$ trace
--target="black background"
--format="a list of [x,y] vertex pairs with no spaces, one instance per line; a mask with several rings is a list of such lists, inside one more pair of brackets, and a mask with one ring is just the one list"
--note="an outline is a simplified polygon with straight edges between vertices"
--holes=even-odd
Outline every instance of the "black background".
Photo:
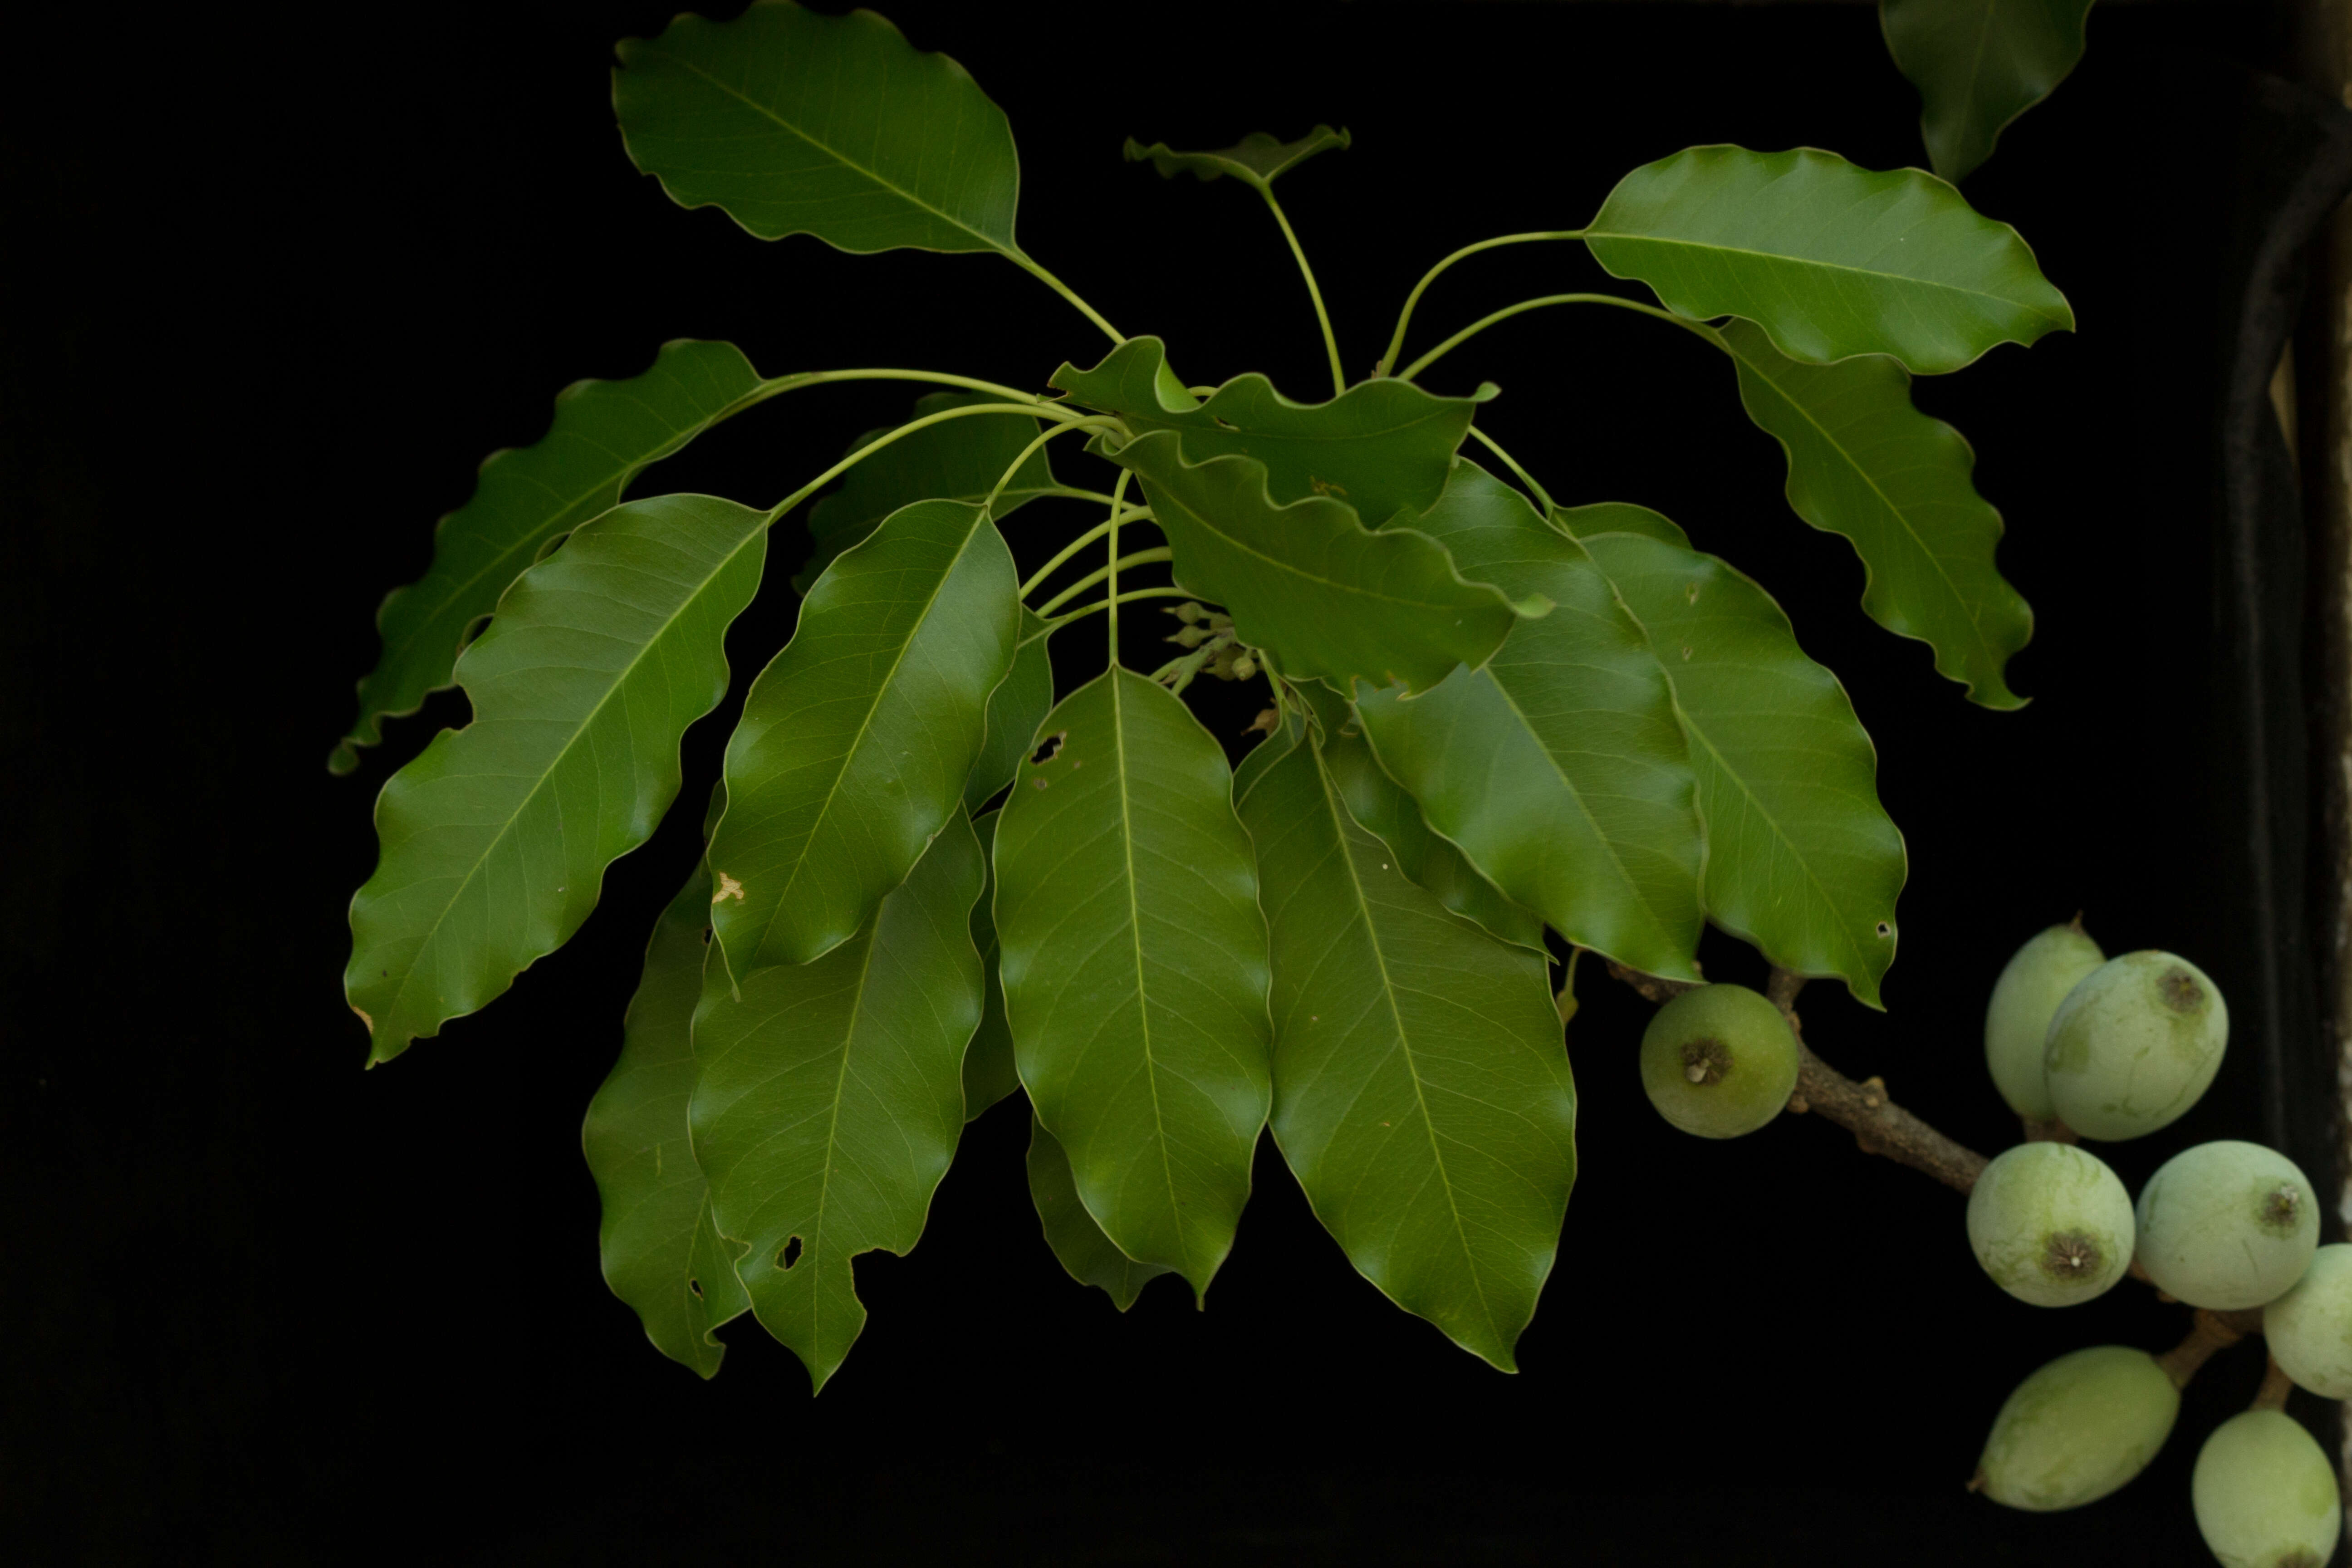
[[[730,337],[768,374],[853,363],[923,365],[1030,384],[1105,346],[1083,319],[1001,260],[755,242],[715,211],[681,212],[624,159],[606,101],[610,44],[666,23],[654,2],[50,18],[18,35],[5,124],[5,499],[0,560],[6,847],[0,855],[2,1518],[38,1560],[608,1562],[2200,1562],[2186,1481],[2202,1432],[2252,1394],[2260,1353],[2227,1352],[2189,1389],[2177,1437],[2140,1482],[2071,1515],[2012,1514],[1961,1490],[2002,1394],[2042,1360],[2093,1342],[2168,1346],[2186,1318],[2136,1284],[2063,1314],[2011,1301],[1971,1262],[1954,1195],[1799,1116],[1723,1146],[1676,1135],[1643,1104],[1633,1060],[1644,1005],[1591,972],[1573,1028],[1582,1168],[1551,1287],[1507,1378],[1389,1306],[1351,1272],[1273,1157],[1205,1314],[1163,1282],[1126,1318],[1059,1273],[1027,1205],[1017,1106],[974,1124],[915,1253],[859,1262],[867,1331],[824,1395],[747,1318],[711,1384],[662,1360],[601,1282],[578,1119],[608,1067],[651,919],[697,854],[690,811],[611,871],[601,912],[493,1007],[374,1073],[340,992],[346,900],[373,866],[372,795],[462,700],[439,696],[349,780],[326,775],[384,589],[416,576],[483,453],[536,439],[568,380],[635,374],[667,337]],[[2281,37],[2264,6],[2101,8],[2085,66],[1967,184],[1973,203],[2023,230],[2083,328],[1916,388],[1977,445],[1979,488],[2009,518],[2001,564],[2037,608],[2037,639],[2011,667],[2028,710],[1986,713],[1860,614],[1853,555],[1787,512],[1779,449],[1743,417],[1725,367],[1685,336],[1617,311],[1543,311],[1457,351],[1432,384],[1501,384],[1485,423],[1563,500],[1644,501],[1763,581],[1854,696],[1913,858],[1885,1016],[1817,985],[1803,1009],[1817,1050],[1988,1152],[2016,1136],[1980,1066],[1981,1006],[2010,949],[2079,907],[2109,952],[2164,945],[2241,984],[2212,613],[2213,447],[2241,64],[2276,64]],[[1304,290],[1255,198],[1120,163],[1126,134],[1199,147],[1328,120],[1357,136],[1283,184],[1359,375],[1423,268],[1471,238],[1581,223],[1624,169],[1694,142],[1830,146],[1873,168],[1919,162],[1914,105],[1864,6],[1197,6],[1117,11],[901,4],[892,13],[919,47],[950,51],[1010,112],[1024,157],[1023,243],[1129,332],[1160,331],[1196,383],[1258,368],[1310,398],[1326,374]],[[772,500],[906,405],[904,387],[800,392],[731,424],[638,485]],[[1601,280],[1570,247],[1523,247],[1458,268],[1423,304],[1418,346],[1502,302]],[[2253,1056],[2239,1051],[2203,1105],[2158,1138],[2104,1150],[2129,1185],[2200,1138],[2260,1135]],[[794,531],[730,653],[748,673],[789,636]],[[726,714],[688,736],[687,799],[703,797]],[[1230,736],[1258,694],[1215,690],[1209,718]],[[1754,981],[1759,961],[1718,941],[1709,973]],[[1072,671],[1099,664],[1093,631],[1058,639]],[[1160,662],[1139,615],[1129,661]]]

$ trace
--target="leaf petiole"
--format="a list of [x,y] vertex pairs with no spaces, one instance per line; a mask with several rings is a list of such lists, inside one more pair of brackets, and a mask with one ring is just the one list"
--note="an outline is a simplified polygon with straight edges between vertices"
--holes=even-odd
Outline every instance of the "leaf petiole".
[[[1045,621],[1042,629],[1022,639],[1025,643],[1083,617],[1109,607],[1111,601],[1106,598],[1095,601],[1078,609]],[[1192,596],[1187,591],[1174,586],[1157,586],[1124,592],[1118,596],[1118,603],[1124,604],[1155,598],[1173,597],[1187,598]]]
[[1524,300],[1496,310],[1453,334],[1398,374],[1397,379],[1411,381],[1446,353],[1486,329],[1518,314],[1544,307],[1565,304],[1588,303],[1612,305],[1661,319],[1693,331],[1722,348],[1721,342],[1709,328],[1663,309],[1612,294],[1586,292],[1544,296]]
[[1310,296],[1328,357],[1335,398],[1346,391],[1346,380],[1333,330],[1314,273],[1299,241],[1268,182],[1259,181],[1254,184],[1271,210],[1299,268]]
[[1557,505],[1539,483],[1490,437],[1473,425],[1467,433],[1484,445],[1519,479],[1549,517]]
[[946,410],[915,419],[881,435],[831,467],[776,504],[767,514],[768,524],[772,523],[826,484],[878,450],[925,427],[957,418],[989,414],[1047,414],[1063,421],[1052,434],[1082,426],[1113,427],[1113,422],[1099,416],[1078,416],[1069,411],[1032,404],[981,404]]
[[1114,344],[1124,343],[1128,340],[1087,302],[1049,270],[1016,247],[1002,251],[1007,258],[1039,279],[1071,304],[1110,338]]
[[[1069,560],[1109,532],[1113,523],[1108,519],[1076,538],[1034,573],[1021,587],[1020,594],[1024,599]],[[1119,523],[1153,521],[1154,515],[1151,507],[1129,507],[1118,514]],[[1088,498],[1107,502],[1113,500],[1109,495]]]
[[1108,612],[1108,643],[1109,665],[1114,668],[1119,665],[1118,651],[1118,531],[1122,519],[1121,506],[1126,489],[1132,478],[1132,470],[1121,469],[1116,483],[1107,522],[1108,585],[1105,602]]
[[1427,272],[1410,292],[1402,308],[1387,351],[1374,369],[1374,378],[1385,376],[1400,356],[1412,314],[1424,291],[1434,279],[1456,263],[1471,256],[1486,250],[1516,244],[1558,240],[1582,240],[1585,229],[1553,231],[1531,231],[1497,237],[1462,247],[1441,260]]
[[1133,552],[1075,583],[1037,608],[1034,613],[1042,617],[1047,616],[1081,592],[1113,576],[1118,571],[1172,559],[1172,551],[1163,546]]

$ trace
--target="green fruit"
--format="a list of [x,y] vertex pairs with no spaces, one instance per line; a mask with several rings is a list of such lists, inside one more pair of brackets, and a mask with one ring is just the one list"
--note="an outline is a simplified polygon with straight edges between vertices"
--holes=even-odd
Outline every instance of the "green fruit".
[[2263,1331],[2273,1360],[2294,1383],[2327,1399],[2352,1399],[2352,1244],[2340,1243],[2319,1247],[2297,1283],[2264,1308]]
[[2046,1308],[2073,1305],[2103,1294],[2126,1275],[2135,1248],[2133,1202],[2118,1177],[2098,1157],[2073,1145],[2040,1141],[2013,1147],[1989,1163],[1971,1191],[1967,1214],[1968,1235],[1979,1261],[1996,1284],[2021,1300]]
[[2057,1117],[2084,1136],[2113,1142],[2139,1137],[2168,1125],[2190,1108],[2211,1082],[2227,1045],[2228,1012],[2218,987],[2195,965],[2167,952],[2146,951],[2125,954],[2100,965],[2068,992],[2050,1023],[2042,1058],[2050,1100]]
[[1985,1019],[1985,1045],[1988,1066],[1999,1092],[2018,1115],[2045,1121],[2054,1115],[2044,1074],[2044,1045],[2051,1020],[2068,992],[2105,961],[2101,948],[2076,924],[2050,927],[2025,942],[2007,963],[1995,984]]
[[2214,1430],[2201,1448],[2192,1476],[2192,1506],[2207,1546],[2226,1568],[2321,1568],[2332,1556],[2341,1524],[2339,1493],[2334,1468],[2319,1445],[2301,1425],[2279,1409],[2252,1409],[2231,1418]]
[[1665,1119],[1684,1131],[1709,1138],[1729,1138],[1750,1132],[1772,1120],[1788,1103],[1798,1076],[1800,1048],[1780,1008],[1759,993],[1736,984],[1712,984],[1684,992],[1658,1010],[1644,1034],[1641,1050],[1641,1072],[1649,1099]]
[[2190,1305],[2221,1311],[2260,1307],[2284,1294],[2302,1278],[2317,1247],[2318,1203],[2310,1184],[2291,1160],[2259,1144],[2226,1140],[2199,1144],[2171,1158],[2150,1177],[2137,1202],[2137,1259],[2160,1289]]
[[1999,1412],[1979,1463],[1975,1487],[2003,1505],[2040,1512],[2077,1507],[2110,1494],[2135,1478],[2162,1446],[2179,1413],[2179,1393],[2156,1359],[2142,1350],[2104,1345],[2072,1352],[2043,1365],[2017,1386]]

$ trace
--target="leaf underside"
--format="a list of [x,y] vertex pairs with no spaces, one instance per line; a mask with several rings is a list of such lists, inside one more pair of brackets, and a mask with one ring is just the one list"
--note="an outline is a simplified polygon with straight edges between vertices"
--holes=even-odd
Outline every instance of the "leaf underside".
[[2002,131],[2026,110],[2045,99],[2081,60],[2091,0],[1882,0],[1880,22],[1895,65],[1921,94],[1921,130],[1936,174],[1957,182],[1989,159]]
[[1020,1088],[998,964],[999,946],[992,918],[995,884],[992,860],[997,813],[992,810],[971,819],[986,868],[982,894],[972,909],[970,921],[973,942],[982,961],[984,992],[982,1019],[966,1051],[961,1070],[966,1121],[973,1120]]
[[1228,174],[1263,190],[1281,174],[1324,150],[1348,148],[1352,141],[1349,132],[1318,123],[1306,136],[1286,143],[1264,132],[1251,132],[1234,147],[1212,152],[1177,152],[1162,142],[1147,146],[1129,137],[1123,152],[1128,162],[1150,161],[1164,178],[1189,172],[1206,183]]

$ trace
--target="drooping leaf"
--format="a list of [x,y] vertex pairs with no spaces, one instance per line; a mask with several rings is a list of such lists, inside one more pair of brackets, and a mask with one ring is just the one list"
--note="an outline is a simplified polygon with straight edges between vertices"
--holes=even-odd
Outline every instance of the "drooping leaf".
[[1431,826],[1460,847],[1475,867],[1506,894],[1574,942],[1651,973],[1689,979],[1701,919],[1697,889],[1702,841],[1692,773],[1667,687],[1642,633],[1582,547],[1546,523],[1522,497],[1466,459],[1458,459],[1453,484],[1421,525],[1451,551],[1464,574],[1518,595],[1544,595],[1559,605],[1546,618],[1520,622],[1483,668],[1461,668],[1421,697],[1356,688],[1357,709],[1379,762],[1419,803]]
[[1427,689],[1458,665],[1483,665],[1520,616],[1543,615],[1549,604],[1538,595],[1514,603],[1491,586],[1464,580],[1440,544],[1412,528],[1367,531],[1348,506],[1314,497],[1278,506],[1267,495],[1265,467],[1250,458],[1221,456],[1196,465],[1183,459],[1173,431],[1134,438],[1114,456],[1142,477],[1156,521],[1171,543],[1174,574],[1185,589],[1224,605],[1243,642],[1267,650],[1286,675]]
[[792,640],[753,683],[726,755],[728,804],[710,848],[717,885],[714,923],[727,965],[738,980],[768,964],[809,963],[864,927],[882,895],[899,883],[959,805],[983,742],[988,699],[1012,663],[1019,626],[1018,575],[1001,534],[977,506],[939,500],[905,507],[830,566],[807,597]]
[[1066,698],[1046,720],[1042,757],[1024,761],[997,826],[995,909],[1003,983],[1021,1077],[1038,1117],[1067,1152],[1075,1186],[1089,1214],[1126,1257],[1177,1270],[1202,1293],[1227,1252],[1250,1186],[1252,1152],[1270,1099],[1265,937],[1249,840],[1234,812],[1223,751],[1167,688],[1116,667]]
[[1828,366],[1802,365],[1784,357],[1753,324],[1733,321],[1719,334],[1736,362],[1741,401],[1753,420],[1780,442],[1789,459],[1788,499],[1811,526],[1848,537],[1868,570],[1862,604],[1872,618],[1891,631],[1930,644],[1938,672],[1967,686],[1971,700],[2000,710],[2022,705],[2005,684],[2005,661],[2031,638],[2032,612],[1993,563],[2002,520],[1972,487],[1973,453],[1955,428],[1918,412],[1910,402],[1908,375],[1892,360],[1873,354]]
[[1024,605],[1020,612],[1017,648],[1006,675],[989,698],[986,714],[986,736],[964,788],[966,808],[974,813],[1011,783],[1022,757],[1032,748],[1037,729],[1053,705],[1053,680],[1046,624]]
[[1318,683],[1300,688],[1316,709],[1320,731],[1318,752],[1321,765],[1355,822],[1382,842],[1392,855],[1397,869],[1451,910],[1503,940],[1541,950],[1542,920],[1502,893],[1465,858],[1458,847],[1429,827],[1418,804],[1381,766],[1364,738],[1359,718],[1346,700]]
[[731,23],[682,14],[656,39],[622,42],[613,99],[628,155],[682,206],[719,205],[750,233],[768,240],[804,232],[852,254],[908,247],[945,252],[1019,251],[1013,237],[1020,171],[1008,121],[960,65],[944,55],[917,51],[890,22],[867,10],[830,17],[783,0],[760,0]]
[[371,1029],[373,1061],[384,1061],[500,994],[524,967],[564,943],[596,903],[605,866],[649,837],[678,790],[682,732],[720,700],[728,683],[723,635],[756,590],[764,559],[765,514],[709,496],[676,495],[626,503],[575,531],[562,550],[522,574],[499,602],[493,624],[460,658],[456,673],[474,709],[470,725],[443,733],[386,784],[376,806],[381,861],[350,908],[355,946],[345,977],[347,998]]
[[1163,177],[1171,178],[1181,173],[1191,173],[1206,183],[1228,174],[1261,189],[1269,185],[1282,174],[1324,150],[1349,148],[1352,139],[1345,129],[1335,132],[1328,125],[1318,124],[1307,136],[1286,143],[1263,132],[1251,132],[1234,147],[1213,152],[1196,153],[1175,152],[1160,142],[1147,147],[1132,137],[1125,144],[1125,158],[1129,162],[1150,161]]
[[969,920],[983,882],[981,847],[959,808],[907,878],[851,939],[808,964],[772,965],[740,980],[740,1001],[712,963],[693,1024],[697,1081],[690,1110],[695,1152],[708,1177],[716,1229],[740,1250],[734,1265],[760,1323],[800,1357],[817,1390],[833,1375],[863,1328],[866,1314],[855,1291],[854,1257],[878,1247],[903,1255],[919,1239],[932,1195],[954,1152],[964,1119],[960,1064],[982,1013],[982,974]]
[[[1018,415],[973,416],[928,426],[877,451],[851,469],[837,490],[814,503],[806,521],[814,548],[793,584],[804,595],[835,556],[870,533],[890,513],[921,500],[942,499],[981,504],[1017,461],[1020,466],[997,494],[992,515],[1000,519],[1056,487],[1044,447],[1023,458],[1023,449],[1040,433],[1037,420]],[[918,400],[913,418],[1002,400],[981,393],[937,393]],[[866,432],[849,448],[853,453],[890,431],[887,426]]]
[[1262,374],[1249,373],[1223,384],[1203,403],[1179,401],[1167,385],[1164,344],[1155,336],[1126,341],[1090,371],[1065,363],[1047,383],[1081,405],[1116,415],[1139,437],[1164,429],[1176,432],[1184,461],[1196,466],[1227,454],[1248,457],[1265,466],[1267,491],[1279,505],[1318,496],[1345,501],[1368,527],[1381,527],[1405,511],[1417,513],[1433,503],[1445,484],[1448,462],[1465,438],[1479,405],[1495,395],[1491,384],[1467,398],[1440,397],[1400,379],[1381,378],[1359,384],[1326,404],[1297,404],[1281,395]]
[[992,857],[998,813],[991,810],[971,819],[987,868],[982,894],[972,909],[970,921],[975,948],[980,954],[984,988],[982,1017],[965,1053],[961,1073],[966,1121],[973,1120],[1020,1088],[1010,1028],[1006,1021],[1003,984],[998,971],[999,945],[993,921],[994,875]]
[[1802,654],[1786,616],[1761,587],[1718,559],[1689,549],[1668,521],[1643,508],[1608,503],[1563,510],[1555,519],[1580,539],[1639,620],[1671,685],[1687,740],[1708,840],[1701,895],[1715,923],[1757,945],[1774,963],[1798,973],[1842,978],[1866,1005],[1879,1005],[1879,984],[1896,951],[1895,905],[1907,872],[1904,841],[1876,797],[1874,749],[1837,678]]
[[637,1311],[649,1340],[666,1355],[708,1378],[717,1374],[725,1349],[713,1331],[751,1307],[710,1217],[707,1184],[692,1151],[688,1109],[696,1080],[692,1031],[709,934],[709,876],[699,865],[656,925],[636,993],[628,1006],[622,1055],[589,1105],[582,1144],[599,1192],[603,1216],[599,1240],[603,1274],[614,1293]]
[[1922,132],[1936,173],[1955,183],[1987,160],[2005,126],[2046,97],[2070,73],[2084,54],[2089,0],[1881,0],[1881,23],[1894,62],[1922,95]]
[[329,763],[331,772],[348,773],[359,762],[355,748],[378,742],[382,719],[414,712],[431,691],[446,687],[469,627],[491,613],[508,586],[563,534],[617,503],[625,488],[645,467],[677,451],[701,431],[784,383],[764,384],[743,354],[730,343],[681,340],[666,344],[651,369],[629,380],[576,382],[557,397],[553,422],[545,437],[529,447],[499,450],[483,463],[475,492],[464,506],[442,519],[436,532],[434,559],[425,577],[386,596],[377,616],[383,648],[375,669],[359,682],[360,715]]
[[1130,1309],[1144,1285],[1171,1269],[1129,1259],[1112,1244],[1078,1198],[1066,1151],[1034,1116],[1026,1164],[1030,1192],[1053,1253],[1071,1277],[1082,1284],[1102,1288],[1121,1313]]
[[2072,308],[2041,274],[2031,251],[2013,228],[1976,214],[1950,184],[1916,170],[1870,172],[1819,149],[1801,148],[1767,155],[1731,146],[1694,147],[1633,171],[1619,183],[1586,231],[1587,244],[1609,273],[1647,283],[1670,310],[1695,320],[1732,314],[1759,323],[1782,353],[1809,363],[1827,363],[1860,354],[1890,354],[1922,374],[1955,371],[2004,341],[2029,344],[2050,331],[2073,328]]
[[1431,1321],[1456,1342],[1505,1372],[1553,1261],[1574,1170],[1575,1096],[1543,957],[1454,916],[1395,868],[1389,847],[1357,825],[1311,741],[1298,742],[1257,777],[1239,805],[1255,847],[1272,942],[1276,1031],[1274,1135],[1317,1214],[1362,1274],[1399,1305]]
[[1232,787],[1233,797],[1237,801],[1249,786],[1255,775],[1276,760],[1305,732],[1306,716],[1299,707],[1286,703],[1280,708],[1276,730],[1253,747],[1234,768]]

